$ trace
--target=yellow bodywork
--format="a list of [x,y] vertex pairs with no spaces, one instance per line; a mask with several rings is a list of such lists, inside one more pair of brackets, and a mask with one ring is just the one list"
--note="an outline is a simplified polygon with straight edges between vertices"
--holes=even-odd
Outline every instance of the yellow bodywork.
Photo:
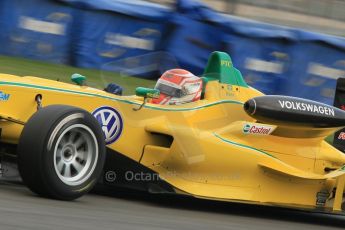
[[[275,130],[269,135],[244,134],[243,127],[247,124],[255,124],[255,120],[247,115],[243,109],[244,101],[263,94],[253,88],[222,84],[217,81],[211,81],[207,84],[205,98],[199,101],[181,105],[158,105],[147,103],[142,109],[135,111],[143,102],[143,98],[135,96],[117,96],[97,89],[33,77],[22,77],[0,74],[0,91],[10,95],[8,100],[0,101],[0,128],[2,129],[1,142],[17,144],[23,125],[37,110],[36,95],[42,94],[42,107],[55,104],[63,104],[83,108],[91,113],[101,106],[109,106],[115,108],[123,117],[123,132],[117,141],[107,147],[112,149],[147,167],[156,172],[178,192],[201,198],[240,202],[249,202],[264,204],[315,209],[320,208],[327,211],[341,211],[341,206],[345,176],[345,155],[327,143],[322,139],[337,130],[333,129],[310,129],[295,127],[280,127],[274,126]],[[326,204],[318,202],[320,194],[328,194]],[[166,135],[173,138],[172,143],[167,142]],[[325,173],[325,168],[332,169]]]

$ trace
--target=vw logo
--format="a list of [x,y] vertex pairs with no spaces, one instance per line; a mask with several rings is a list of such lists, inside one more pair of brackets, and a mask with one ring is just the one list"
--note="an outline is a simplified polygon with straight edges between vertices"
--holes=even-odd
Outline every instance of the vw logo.
[[104,106],[95,110],[92,114],[97,120],[101,126],[103,132],[105,136],[105,141],[107,145],[108,145],[115,142],[120,136],[122,132],[123,128],[123,121],[121,116],[119,112],[113,108],[108,106]]

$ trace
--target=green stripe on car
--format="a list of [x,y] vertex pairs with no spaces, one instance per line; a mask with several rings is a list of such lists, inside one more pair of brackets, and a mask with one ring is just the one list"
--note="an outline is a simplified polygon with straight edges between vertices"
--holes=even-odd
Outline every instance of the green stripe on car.
[[239,147],[244,148],[258,152],[258,153],[267,155],[271,157],[276,158],[276,157],[266,152],[256,148],[249,146],[239,143],[232,141],[229,140],[222,137],[216,133],[212,133],[215,134],[213,135],[225,142]]

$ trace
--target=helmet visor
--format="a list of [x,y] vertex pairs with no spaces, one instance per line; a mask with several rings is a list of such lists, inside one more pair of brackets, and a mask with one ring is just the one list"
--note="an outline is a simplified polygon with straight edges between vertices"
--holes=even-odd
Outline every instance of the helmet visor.
[[160,92],[161,93],[165,94],[169,96],[179,98],[183,96],[183,94],[182,89],[175,86],[167,83],[164,81],[162,81],[158,80],[157,85],[156,83],[155,89],[158,89]]

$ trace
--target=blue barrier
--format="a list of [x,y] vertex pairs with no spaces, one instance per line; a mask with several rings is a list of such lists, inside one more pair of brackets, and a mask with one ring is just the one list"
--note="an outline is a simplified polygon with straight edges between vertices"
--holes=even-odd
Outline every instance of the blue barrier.
[[[218,14],[200,2],[193,0],[179,0],[177,10],[185,18],[179,22],[180,26],[172,36],[169,51],[175,52],[182,66],[199,72],[204,67],[206,62],[205,58],[209,50],[220,50],[228,52],[233,58],[234,64],[242,73],[249,84],[267,94],[284,94],[308,98],[331,104],[335,87],[335,79],[344,75],[345,63],[345,39],[314,33],[295,30],[288,28],[231,17]],[[188,56],[183,55],[187,49]]]
[[289,70],[293,58],[290,52],[297,39],[294,32],[277,26],[262,24],[246,21],[241,21],[240,20],[228,17],[228,22],[224,26],[228,29],[227,35],[224,39],[224,43],[226,44],[226,51],[232,55],[234,64],[242,73],[247,83],[267,94],[282,94],[286,93],[286,88],[285,86],[288,80]]
[[[129,0],[131,1],[125,0],[56,0],[62,2],[63,2],[69,5],[79,8],[89,10],[97,10],[114,12],[120,14],[131,16],[145,20],[154,20],[158,21],[167,19],[168,15],[173,12],[169,8],[162,6],[158,4],[151,3],[141,0]],[[46,1],[52,1],[48,0]]]
[[185,68],[197,75],[202,74],[207,61],[207,59],[210,53],[216,50],[223,50],[223,37],[225,36],[225,32],[219,25],[225,19],[216,12],[200,2],[192,0],[177,0],[176,10],[177,12],[173,17],[172,22],[174,25],[169,38],[166,42],[164,50],[175,56],[182,68]]
[[[70,64],[88,68],[110,68],[117,71],[111,62],[119,63],[124,59],[129,68],[139,62],[139,66],[151,69],[150,63],[162,63],[166,66],[174,66],[171,62],[175,58],[181,67],[190,70],[197,75],[201,74],[207,62],[208,55],[215,50],[225,51],[231,55],[236,67],[240,69],[248,83],[252,86],[268,94],[284,94],[312,99],[332,104],[336,78],[345,76],[345,39],[336,37],[271,25],[219,14],[196,0],[178,0],[174,11],[159,5],[137,0],[27,0],[0,0],[0,54],[19,56],[52,62]],[[141,68],[135,70],[137,75],[146,77]],[[151,76],[157,77],[157,73]]]
[[287,87],[287,94],[310,99],[330,104],[332,104],[335,92],[336,83],[336,79],[340,77],[345,77],[345,39],[324,35],[302,31],[299,31],[299,41],[292,50],[294,59],[291,67],[290,68],[290,76]]
[[22,0],[1,0],[2,13],[0,15],[0,45],[0,53],[8,55],[22,56],[28,58],[38,59],[58,63],[70,63],[72,25],[74,16],[73,17],[74,9],[55,2],[54,1],[40,0],[20,1]]
[[189,70],[195,74],[198,75],[202,74],[207,62],[207,59],[210,53],[216,50],[222,50],[221,44],[224,33],[219,27],[199,21],[194,20],[187,17],[178,15],[174,17],[174,29],[169,39],[166,43],[164,50],[166,51],[177,59],[180,66],[181,67]]
[[175,17],[175,29],[170,39],[170,42],[166,50],[175,55],[181,64],[181,66],[189,69],[198,74],[202,72],[208,57],[209,53],[215,50],[221,50],[230,53],[236,67],[240,69],[246,80],[250,85],[268,94],[275,94],[282,93],[285,89],[284,87],[288,78],[288,70],[291,60],[289,50],[296,39],[295,35],[292,31],[276,26],[248,21],[238,19],[238,18],[221,15],[217,13],[198,1],[186,1],[182,0],[178,1],[177,10],[180,15]]
[[240,70],[246,82],[251,86],[260,90],[266,94],[281,94],[286,91],[285,86],[288,80],[289,66],[291,63],[291,56],[288,52],[292,42],[281,38],[264,38],[246,37],[228,36],[226,40],[227,45],[226,52],[231,53],[234,61],[234,65]]
[[78,33],[74,33],[74,40],[79,41],[74,52],[77,66],[88,68],[102,68],[106,63],[130,57],[142,55],[159,50],[163,36],[169,23],[169,18],[172,12],[166,8],[157,5],[145,3],[141,1],[102,1],[80,1],[72,0],[67,2],[82,9],[79,14],[77,22]]

